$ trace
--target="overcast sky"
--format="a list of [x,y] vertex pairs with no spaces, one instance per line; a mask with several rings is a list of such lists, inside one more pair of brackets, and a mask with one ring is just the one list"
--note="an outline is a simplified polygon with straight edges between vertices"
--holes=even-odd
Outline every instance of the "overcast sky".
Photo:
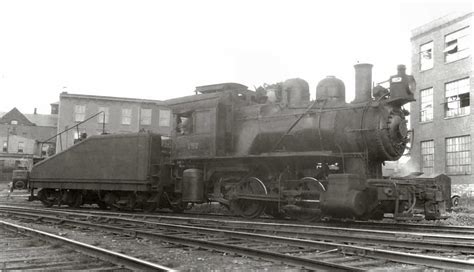
[[195,86],[226,82],[237,82],[247,85],[251,89],[264,83],[273,83],[300,76],[309,82],[313,98],[317,82],[328,75],[334,75],[345,81],[348,101],[353,100],[354,78],[353,66],[357,61],[374,63],[374,81],[383,81],[396,71],[396,64],[406,64],[409,68],[411,55],[410,30],[450,12],[472,11],[472,1],[294,1],[257,1],[253,0],[217,1],[96,1],[42,1],[0,0],[0,111],[4,112],[16,107],[24,113],[32,113],[36,107],[39,113],[49,113],[50,103],[58,101],[60,92],[163,100],[193,94]]

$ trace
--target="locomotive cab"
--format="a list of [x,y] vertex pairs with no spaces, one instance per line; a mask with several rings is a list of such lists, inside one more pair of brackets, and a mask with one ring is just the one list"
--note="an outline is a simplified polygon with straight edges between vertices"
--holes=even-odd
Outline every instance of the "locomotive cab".
[[250,105],[255,103],[255,92],[249,91],[246,86],[235,83],[223,83],[196,87],[196,95],[167,101],[173,111],[173,128],[171,133],[172,143],[171,158],[177,163],[172,177],[177,184],[176,193],[182,194],[183,202],[190,203],[201,203],[208,200],[203,188],[211,185],[206,185],[204,175],[205,161],[228,155],[233,151],[234,145],[232,136],[234,132],[233,122],[234,118],[233,111],[234,107]]
[[182,98],[169,100],[168,103],[173,109],[173,119],[171,136],[173,140],[172,147],[172,158],[176,159],[207,158],[227,155],[232,149],[232,143],[231,139],[233,130],[233,107],[251,104],[255,99],[255,92],[249,91],[246,86],[235,83],[220,84],[201,86],[196,88],[196,95]]

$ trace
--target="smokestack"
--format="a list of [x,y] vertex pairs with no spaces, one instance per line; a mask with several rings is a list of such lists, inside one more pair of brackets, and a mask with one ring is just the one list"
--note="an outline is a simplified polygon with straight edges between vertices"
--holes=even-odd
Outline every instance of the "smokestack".
[[366,102],[371,100],[372,78],[372,69],[373,65],[366,63],[362,63],[354,65],[355,71],[355,99],[351,103],[357,103]]
[[36,116],[37,112],[37,108],[34,108],[34,113]]

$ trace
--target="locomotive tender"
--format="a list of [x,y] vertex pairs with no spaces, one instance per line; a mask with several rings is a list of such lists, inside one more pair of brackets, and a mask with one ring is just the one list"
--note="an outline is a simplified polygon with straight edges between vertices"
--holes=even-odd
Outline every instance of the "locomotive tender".
[[276,217],[288,217],[308,221],[324,217],[367,219],[380,219],[384,213],[392,213],[396,218],[411,217],[420,206],[426,219],[439,219],[450,205],[450,180],[446,175],[382,179],[382,164],[387,160],[397,160],[402,156],[409,140],[406,117],[408,113],[402,105],[414,100],[414,78],[406,74],[404,65],[398,66],[398,73],[389,79],[390,89],[379,86],[372,88],[372,64],[356,64],[355,69],[356,75],[355,100],[350,103],[345,103],[345,87],[342,81],[334,77],[328,77],[319,82],[316,89],[316,100],[310,101],[308,82],[298,78],[250,91],[242,84],[228,83],[196,87],[196,95],[166,101],[173,110],[172,134],[164,141],[160,135],[144,133],[93,136],[35,165],[30,173],[29,184],[33,196],[35,189],[39,189],[36,197],[46,205],[63,204],[78,206],[87,203],[95,203],[102,207],[153,210],[157,208],[169,208],[180,212],[194,203],[218,202],[243,217],[254,218],[264,213]]

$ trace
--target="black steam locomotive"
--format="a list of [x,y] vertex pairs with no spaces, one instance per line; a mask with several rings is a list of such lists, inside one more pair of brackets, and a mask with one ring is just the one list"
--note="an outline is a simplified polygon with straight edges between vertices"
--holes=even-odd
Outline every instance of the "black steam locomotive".
[[29,186],[32,190],[32,196],[42,201],[45,205],[64,204],[72,206],[95,203],[103,208],[122,209],[140,208],[151,211],[157,208],[170,208],[179,212],[196,203],[217,202],[243,217],[254,218],[264,213],[276,217],[288,217],[307,221],[325,217],[376,219],[389,212],[398,218],[410,217],[421,210],[427,219],[439,219],[450,205],[450,179],[444,175],[429,177],[382,178],[382,164],[387,160],[397,160],[402,156],[409,140],[406,117],[408,113],[402,105],[414,100],[414,78],[405,74],[405,66],[398,66],[398,74],[389,78],[390,88],[372,87],[371,64],[356,64],[356,96],[353,102],[345,103],[345,83],[334,77],[328,77],[319,82],[316,91],[316,100],[311,101],[307,82],[301,79],[291,79],[281,83],[260,87],[255,92],[240,84],[228,83],[196,87],[196,95],[166,101],[173,110],[172,132],[168,140],[156,134],[144,133],[92,136],[68,149],[35,165],[29,176]]

